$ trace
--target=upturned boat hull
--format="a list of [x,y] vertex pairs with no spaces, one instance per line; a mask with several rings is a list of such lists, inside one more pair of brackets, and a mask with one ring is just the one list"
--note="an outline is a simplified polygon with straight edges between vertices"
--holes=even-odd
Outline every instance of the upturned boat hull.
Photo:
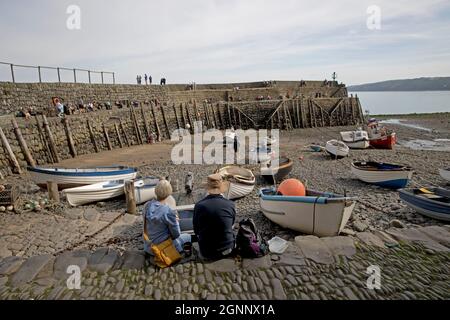
[[402,201],[406,203],[409,207],[421,214],[438,220],[450,221],[450,191],[442,188],[431,188],[426,189],[432,193],[423,192],[421,189],[403,189],[399,190],[399,195]]
[[306,197],[296,197],[276,195],[273,189],[262,189],[260,192],[260,204],[261,210],[266,217],[273,222],[283,227],[307,234],[315,235],[321,237],[338,235],[346,225],[352,213],[355,206],[355,198],[350,198],[332,194],[308,191]]
[[377,185],[385,188],[396,189],[404,188],[412,177],[413,172],[411,168],[405,167],[398,165],[386,164],[371,162],[353,162],[351,168],[351,172],[360,180],[364,182]]
[[48,181],[57,182],[59,190],[89,185],[108,181],[127,180],[134,179],[137,174],[137,170],[133,168],[119,166],[115,167],[103,167],[88,169],[73,169],[53,168],[31,167],[27,167],[33,181],[41,188],[46,189]]

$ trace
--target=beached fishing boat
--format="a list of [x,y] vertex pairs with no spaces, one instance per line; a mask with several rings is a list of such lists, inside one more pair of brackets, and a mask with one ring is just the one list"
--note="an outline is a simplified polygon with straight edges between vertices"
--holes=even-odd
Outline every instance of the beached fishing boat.
[[399,190],[399,195],[402,201],[406,203],[410,207],[419,213],[428,217],[445,221],[450,221],[450,190],[442,188],[422,188],[420,189],[403,189]]
[[[273,165],[271,161],[261,164],[261,176],[269,183],[279,182],[291,172],[293,168],[293,163],[292,159],[281,157],[277,166],[273,168],[271,166]],[[275,182],[274,180],[275,177]]]
[[340,133],[342,141],[350,148],[355,149],[364,149],[368,148],[370,144],[369,141],[368,133],[367,132],[360,129],[357,129],[359,130],[340,132]]
[[341,141],[335,140],[331,140],[326,143],[326,145],[325,150],[332,156],[338,158],[342,158],[348,156],[349,152],[349,148],[346,144]]
[[273,222],[283,227],[304,233],[314,235],[321,237],[338,235],[346,225],[352,213],[357,199],[330,193],[320,192],[309,190],[306,191],[306,196],[287,196],[279,195],[273,187],[269,189],[262,189],[260,192],[260,204],[261,210],[266,217]]
[[[125,180],[117,180],[113,181],[108,181],[80,187],[65,189],[62,193],[66,195],[67,200],[71,206],[78,206],[90,203],[102,201],[114,198],[124,194]],[[152,177],[142,178],[134,182],[135,190],[135,198],[137,204],[141,204],[156,198],[155,189],[159,179]]]
[[359,180],[387,188],[397,189],[404,188],[412,177],[413,172],[412,168],[405,166],[396,164],[392,164],[370,161],[366,162],[362,161],[352,162],[351,171]]
[[217,170],[217,173],[221,174],[225,182],[226,190],[223,195],[230,200],[240,198],[245,196],[252,192],[254,188],[256,179],[251,170],[246,169],[238,166],[227,166]]
[[448,169],[439,169],[439,173],[442,178],[449,182],[450,182],[450,168],[446,168]]
[[378,122],[374,119],[371,119],[368,124],[368,133],[369,137],[370,145],[371,146],[378,149],[392,149],[396,143],[396,133],[390,130],[383,126],[380,126]]
[[94,184],[102,182],[121,180],[127,180],[134,179],[137,174],[137,169],[121,166],[112,166],[110,167],[102,167],[82,169],[51,168],[35,167],[27,167],[32,179],[40,188],[47,189],[47,181],[57,182],[59,190]]

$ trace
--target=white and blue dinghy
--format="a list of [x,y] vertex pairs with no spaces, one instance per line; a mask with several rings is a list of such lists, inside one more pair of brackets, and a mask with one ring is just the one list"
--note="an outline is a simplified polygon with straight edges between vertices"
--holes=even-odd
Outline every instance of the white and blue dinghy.
[[109,167],[101,167],[80,169],[76,168],[73,169],[59,168],[29,167],[27,169],[30,174],[33,181],[41,188],[46,189],[48,181],[57,182],[59,190],[89,185],[102,182],[122,180],[130,180],[136,178],[137,173],[137,169],[123,166],[111,166]]
[[397,189],[404,188],[412,177],[413,171],[410,167],[401,165],[370,161],[359,161],[351,163],[351,172],[360,180],[364,182],[374,184],[386,188]]
[[287,196],[279,195],[274,188],[260,189],[260,206],[261,210],[266,217],[273,222],[283,227],[304,233],[321,237],[331,236],[335,236],[339,234],[345,226],[351,215],[355,206],[357,198],[343,196],[331,193],[321,192],[310,190],[306,190],[306,196]]
[[411,208],[423,215],[434,219],[446,221],[450,221],[450,190],[442,188],[421,188],[419,189],[403,189],[399,190],[399,195],[402,201],[406,203]]
[[[63,192],[71,206],[78,206],[115,198],[123,195],[124,193],[125,180],[116,180],[114,181],[108,181],[80,187],[65,189]],[[136,204],[142,204],[156,198],[155,189],[159,179],[154,177],[145,177],[134,182]]]

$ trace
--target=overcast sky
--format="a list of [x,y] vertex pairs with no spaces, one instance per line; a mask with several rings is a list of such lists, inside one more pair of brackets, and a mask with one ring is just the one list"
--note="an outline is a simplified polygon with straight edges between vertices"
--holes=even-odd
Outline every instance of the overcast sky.
[[[329,79],[334,71],[338,74],[338,80],[350,84],[426,76],[450,76],[450,0],[341,0],[337,1],[273,0],[135,0],[131,1],[115,0],[32,0],[12,1],[0,0],[0,61],[22,64],[86,68],[116,72],[116,81],[122,83],[134,83],[137,74],[152,74],[155,83],[164,75],[170,83],[183,83],[194,81],[201,83],[265,80]],[[70,30],[65,26],[69,16],[66,12],[68,5],[78,5],[81,10],[81,30]],[[381,10],[381,30],[368,30],[366,22],[368,18],[367,9],[370,5],[378,5]],[[37,71],[16,70],[17,81],[37,80]],[[0,66],[0,81],[9,80],[8,66]],[[44,80],[55,80],[55,72],[44,72]],[[65,72],[62,80],[70,80],[71,73]]]

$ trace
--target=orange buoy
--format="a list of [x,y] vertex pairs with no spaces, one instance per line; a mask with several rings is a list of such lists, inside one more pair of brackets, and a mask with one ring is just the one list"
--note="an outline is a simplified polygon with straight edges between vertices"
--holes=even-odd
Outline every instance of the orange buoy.
[[297,179],[295,179],[291,178],[284,181],[280,184],[278,188],[278,192],[285,196],[304,196],[306,195],[306,191],[305,187],[302,182]]

